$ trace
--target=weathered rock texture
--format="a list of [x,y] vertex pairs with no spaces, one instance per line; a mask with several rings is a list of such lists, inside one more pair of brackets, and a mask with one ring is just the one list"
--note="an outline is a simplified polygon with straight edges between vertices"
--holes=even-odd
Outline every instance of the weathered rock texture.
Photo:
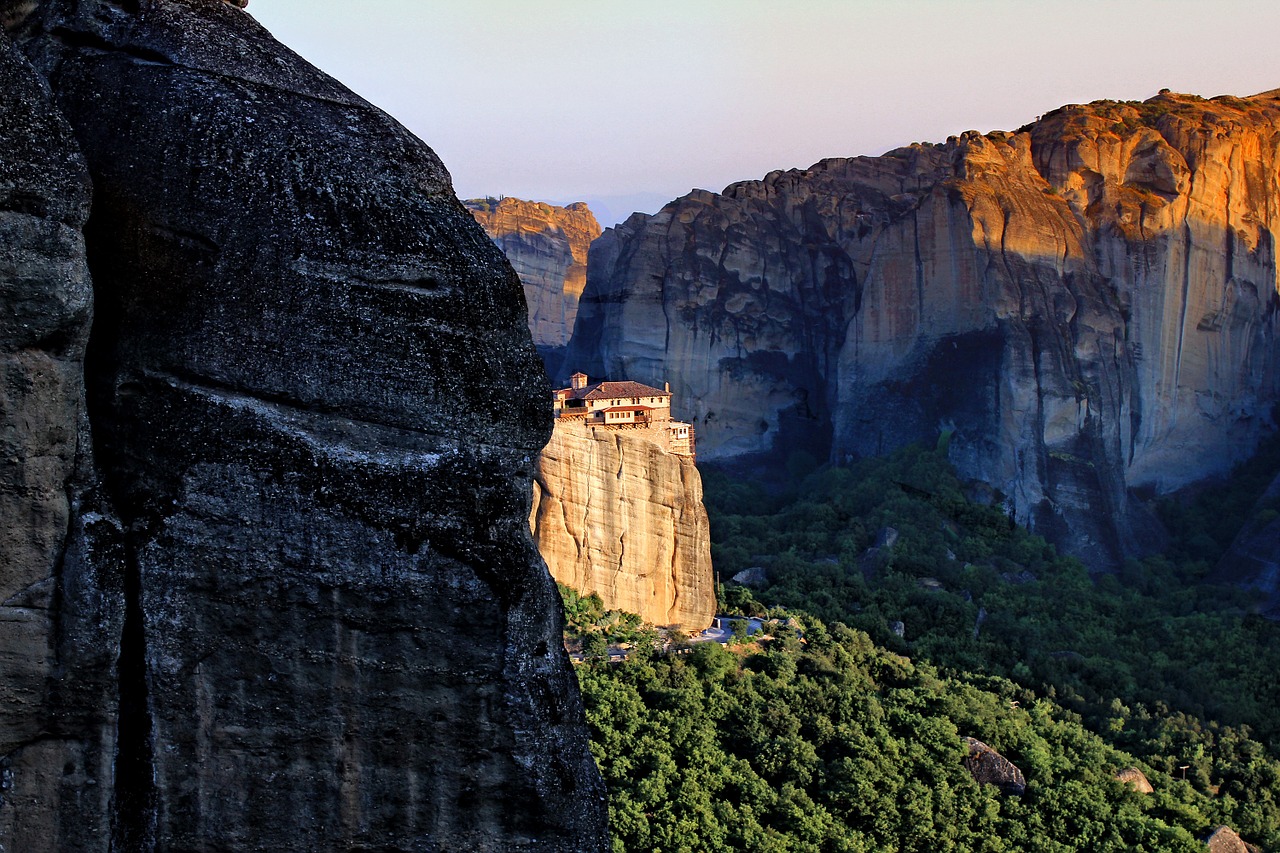
[[521,279],[528,305],[529,323],[534,342],[548,360],[548,370],[555,371],[572,332],[580,298],[586,283],[588,247],[602,233],[598,222],[585,203],[579,202],[563,207],[511,198],[495,200],[479,199],[464,202],[472,214],[507,256]]
[[984,743],[971,737],[963,738],[968,750],[968,754],[962,763],[978,783],[998,786],[1005,794],[1020,795],[1024,793],[1026,785],[1024,775],[1012,762]]
[[1154,789],[1149,780],[1141,770],[1135,767],[1130,767],[1117,772],[1115,779],[1121,783],[1129,786],[1139,793],[1153,793]]
[[833,457],[879,453],[953,429],[949,452],[962,473],[999,487],[1018,517],[1099,567],[1143,547],[1148,530],[1129,490],[1167,491],[1225,469],[1249,453],[1269,424],[1277,383],[1275,242],[1280,204],[1280,101],[1271,93],[1246,99],[1161,95],[1141,104],[1104,102],[1061,108],[1017,133],[965,134],[942,145],[917,145],[874,158],[837,159],[729,187],[720,195],[697,190],[652,216],[635,215],[595,242],[569,358],[588,373],[671,380],[673,403],[695,421],[703,460],[806,446]]
[[1250,848],[1233,829],[1226,826],[1217,826],[1205,840],[1210,853],[1250,853]]
[[[562,647],[556,593],[527,531],[533,460],[549,434],[548,389],[529,338],[518,279],[454,196],[447,173],[433,153],[392,120],[291,54],[234,5],[216,0],[145,0],[136,4],[65,0],[40,5],[19,38],[78,140],[93,182],[92,214],[85,231],[95,313],[85,372],[96,462],[123,527],[123,624],[98,621],[118,652],[118,725],[83,763],[16,763],[6,780],[21,790],[60,785],[81,798],[81,823],[110,832],[68,844],[53,831],[66,822],[53,799],[4,800],[0,842],[6,850],[306,850],[596,850],[607,846],[602,786],[589,754],[578,693]],[[44,215],[29,193],[5,223],[28,229],[32,272],[17,281],[52,306],[61,284],[68,306],[55,329],[8,346],[55,378],[72,372],[85,310],[75,234],[83,215],[83,173],[65,151],[56,160],[81,195],[64,213]],[[76,448],[78,390],[51,377],[41,400],[21,401],[27,448],[44,441],[49,459],[31,493],[47,493],[14,586],[41,582],[41,554],[57,557],[57,531],[68,511],[55,494]],[[64,720],[87,742],[99,719]],[[64,581],[58,590],[64,617],[78,592]],[[112,579],[90,576],[99,598],[106,601]],[[18,718],[12,742],[22,743],[34,729]],[[50,665],[28,654],[33,673]],[[117,747],[113,775],[101,769]],[[48,412],[47,429],[27,413]]]
[[691,457],[668,453],[657,444],[643,437],[643,430],[597,428],[575,423],[558,423],[538,462],[531,525],[540,551],[556,580],[581,591],[599,593],[607,608],[636,613],[652,624],[700,631],[711,624],[716,604],[711,560],[708,517],[702,502],[701,478]]
[[93,300],[83,235],[90,199],[89,175],[68,125],[55,110],[43,81],[0,31],[0,577],[0,847],[12,851],[104,849],[108,837],[116,704],[115,664],[123,614],[117,528],[95,509],[82,375]]

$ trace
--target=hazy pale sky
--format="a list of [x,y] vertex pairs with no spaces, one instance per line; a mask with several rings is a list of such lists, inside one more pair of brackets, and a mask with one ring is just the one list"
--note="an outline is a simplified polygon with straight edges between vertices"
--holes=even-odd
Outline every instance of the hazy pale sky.
[[459,196],[505,195],[559,202],[586,199],[621,219],[629,206],[649,210],[696,187],[718,191],[733,181],[760,177],[774,169],[805,167],[824,157],[876,154],[915,141],[938,141],[967,130],[1013,129],[1063,104],[1102,99],[1146,99],[1163,87],[1203,95],[1245,95],[1280,87],[1280,3],[1270,0],[669,0],[252,0],[248,10],[282,42],[394,116],[433,147],[449,169]]

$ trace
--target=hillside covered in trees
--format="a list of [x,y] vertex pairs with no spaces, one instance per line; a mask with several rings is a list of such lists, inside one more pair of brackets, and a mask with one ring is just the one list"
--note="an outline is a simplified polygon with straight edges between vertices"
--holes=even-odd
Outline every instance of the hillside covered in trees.
[[[939,851],[1205,850],[1204,836],[1223,823],[1263,849],[1280,849],[1280,766],[1274,745],[1280,729],[1280,629],[1249,612],[1232,590],[1204,585],[1204,578],[1253,506],[1280,454],[1273,446],[1222,486],[1161,508],[1174,535],[1164,555],[1126,563],[1120,573],[1091,578],[1083,566],[1011,522],[995,496],[976,493],[946,464],[944,438],[935,449],[912,448],[843,468],[821,468],[793,458],[789,483],[779,489],[713,470],[705,476],[716,566],[723,578],[758,566],[753,588],[725,583],[721,611],[793,618],[766,640],[729,646],[700,644],[686,655],[649,653],[644,645],[622,665],[595,660],[579,667],[596,757],[610,790],[615,850]],[[965,737],[979,738],[1015,763],[1026,776],[1021,797],[976,782],[964,767]],[[1127,767],[1140,769],[1155,790],[1144,794],[1114,777]]]

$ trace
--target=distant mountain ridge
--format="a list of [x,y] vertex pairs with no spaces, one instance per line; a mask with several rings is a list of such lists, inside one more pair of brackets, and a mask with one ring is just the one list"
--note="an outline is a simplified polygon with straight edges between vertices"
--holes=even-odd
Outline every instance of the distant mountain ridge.
[[695,423],[704,460],[803,449],[837,460],[949,435],[951,457],[962,473],[1000,489],[1015,516],[1100,569],[1156,544],[1160,535],[1133,492],[1162,493],[1230,469],[1272,428],[1271,407],[1277,396],[1276,241],[1280,203],[1280,103],[1275,94],[1211,99],[1165,92],[1145,102],[1098,102],[1064,107],[1015,132],[967,133],[939,145],[915,145],[875,157],[837,159],[732,185],[721,194],[697,191],[606,231],[594,244],[567,361],[594,375],[670,379],[675,405]]

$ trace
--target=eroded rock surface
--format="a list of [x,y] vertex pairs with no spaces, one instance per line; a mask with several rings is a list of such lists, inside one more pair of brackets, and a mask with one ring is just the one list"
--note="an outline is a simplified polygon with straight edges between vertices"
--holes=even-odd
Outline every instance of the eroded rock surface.
[[0,847],[13,851],[106,849],[110,826],[117,682],[115,669],[123,612],[118,528],[100,509],[93,485],[82,375],[91,314],[92,292],[82,231],[89,211],[89,175],[69,127],[53,106],[43,81],[0,31],[0,511]]
[[559,423],[539,460],[530,525],[553,577],[576,590],[599,593],[607,608],[636,613],[652,624],[700,631],[711,624],[715,608],[714,579],[710,555],[709,521],[702,500],[701,479],[691,457],[665,452],[658,444],[643,437],[643,431],[596,428],[581,424]]
[[671,380],[674,406],[691,414],[704,460],[807,447],[834,458],[880,453],[951,430],[950,455],[962,473],[999,488],[1018,517],[1099,569],[1156,542],[1146,516],[1129,495],[1134,488],[1161,493],[1231,468],[1270,426],[1270,408],[1277,395],[1275,212],[1280,195],[1280,103],[1273,94],[1208,100],[1166,93],[1141,104],[1100,102],[1060,109],[1016,133],[966,134],[940,145],[916,145],[873,158],[836,159],[730,186],[721,194],[695,190],[653,216],[635,215],[596,241],[568,359],[590,373]]
[[[221,0],[124,4],[68,0],[43,4],[24,25],[21,42],[74,131],[93,177],[93,215],[86,230],[96,312],[87,363],[88,407],[97,461],[124,527],[123,622],[106,633],[120,639],[116,778],[68,764],[16,767],[12,779],[69,773],[87,793],[85,822],[104,816],[117,850],[601,850],[607,846],[603,789],[589,752],[576,685],[561,643],[556,593],[527,531],[533,460],[549,434],[548,388],[532,346],[515,273],[453,195],[448,174],[432,152],[393,121],[280,46],[243,11]],[[67,269],[82,211],[66,227],[31,225]],[[107,849],[107,837],[76,845],[10,834],[2,842],[12,850]],[[75,444],[49,429],[51,494]],[[40,800],[14,803],[5,798],[26,825],[57,823]],[[74,415],[77,392],[52,389],[49,406]]]
[[563,207],[513,198],[467,200],[466,206],[511,262],[521,280],[528,305],[529,323],[534,342],[547,360],[548,371],[555,372],[572,332],[580,297],[586,284],[588,247],[601,233],[600,225],[585,203],[579,202]]
[[1206,840],[1207,847],[1210,853],[1251,853],[1251,849],[1234,830],[1226,826],[1218,826],[1210,834]]
[[984,743],[971,737],[963,738],[968,750],[968,756],[962,761],[965,767],[978,783],[998,786],[1005,794],[1018,795],[1024,794],[1026,783],[1023,774],[1012,762]]

